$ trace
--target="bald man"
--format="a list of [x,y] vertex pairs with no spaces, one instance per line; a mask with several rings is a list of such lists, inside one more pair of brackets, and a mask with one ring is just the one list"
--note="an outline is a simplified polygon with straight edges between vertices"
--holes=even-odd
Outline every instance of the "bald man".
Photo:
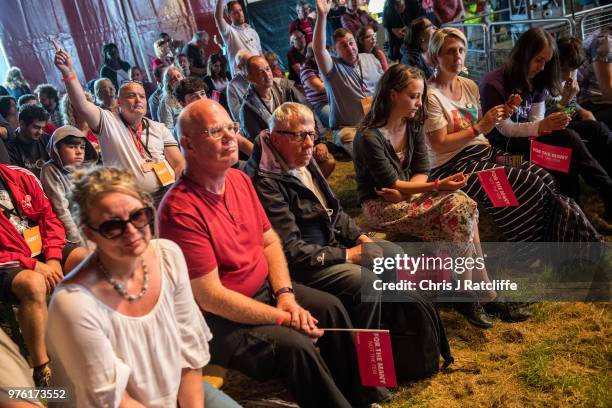
[[156,207],[167,190],[184,166],[184,160],[177,143],[170,132],[163,124],[145,118],[147,111],[147,100],[143,86],[136,82],[128,82],[120,85],[118,101],[119,114],[103,110],[87,100],[83,89],[77,78],[70,55],[53,40],[56,51],[54,63],[63,76],[68,95],[76,114],[87,122],[98,137],[103,159],[104,165],[126,169],[132,171],[145,191],[152,195]]
[[175,241],[182,249],[187,262],[195,299],[205,314],[214,337],[210,343],[212,363],[240,371],[257,380],[282,378],[299,405],[303,407],[366,407],[389,396],[386,389],[361,387],[352,336],[345,332],[324,333],[319,327],[351,328],[350,318],[339,300],[332,295],[291,282],[281,243],[270,224],[248,177],[231,166],[238,160],[237,132],[239,128],[220,104],[212,100],[199,100],[187,106],[179,117],[181,143],[186,159],[185,172],[165,197],[157,214],[161,237]]

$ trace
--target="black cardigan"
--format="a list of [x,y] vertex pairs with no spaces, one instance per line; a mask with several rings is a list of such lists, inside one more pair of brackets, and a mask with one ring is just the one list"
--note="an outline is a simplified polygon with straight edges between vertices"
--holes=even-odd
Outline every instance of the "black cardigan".
[[405,155],[406,159],[402,167],[398,157],[391,144],[378,129],[368,129],[358,132],[354,140],[353,151],[359,202],[361,203],[371,198],[379,198],[374,189],[391,188],[397,180],[409,181],[413,174],[429,174],[430,169],[423,126],[420,130],[411,137],[407,135],[406,151]]

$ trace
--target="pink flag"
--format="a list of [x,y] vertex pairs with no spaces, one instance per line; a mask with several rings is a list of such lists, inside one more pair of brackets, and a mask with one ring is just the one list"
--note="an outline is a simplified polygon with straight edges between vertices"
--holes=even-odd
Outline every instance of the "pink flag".
[[519,204],[514,194],[503,168],[495,168],[493,169],[479,172],[477,175],[482,186],[494,207],[518,206]]
[[220,100],[221,93],[219,91],[215,90],[213,90],[211,94],[211,99],[217,102],[221,101]]
[[363,331],[357,330],[353,333],[356,348],[362,385],[366,386],[383,387],[396,387],[397,383],[389,331],[385,330],[376,331],[372,330]]
[[544,168],[565,173],[569,172],[572,150],[571,148],[567,148],[549,145],[532,139],[531,144],[530,161]]

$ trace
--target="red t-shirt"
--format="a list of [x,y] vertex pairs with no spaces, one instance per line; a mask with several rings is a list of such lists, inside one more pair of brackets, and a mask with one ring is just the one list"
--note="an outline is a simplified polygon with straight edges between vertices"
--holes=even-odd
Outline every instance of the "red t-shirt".
[[52,123],[49,121],[47,121],[47,123],[43,129],[43,132],[51,136],[56,129],[56,126]]
[[202,277],[217,267],[222,284],[227,288],[247,296],[252,297],[263,284],[268,275],[268,265],[264,253],[264,244],[263,235],[271,226],[248,176],[236,169],[229,169],[225,181],[225,192],[221,195],[212,194],[185,177],[180,178],[166,195],[161,203],[158,214],[158,224],[161,237],[174,241],[180,246],[186,258],[190,279]]

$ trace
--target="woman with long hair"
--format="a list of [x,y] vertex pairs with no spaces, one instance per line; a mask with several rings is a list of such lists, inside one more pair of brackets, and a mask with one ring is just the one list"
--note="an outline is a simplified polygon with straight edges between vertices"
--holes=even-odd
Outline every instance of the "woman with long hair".
[[201,370],[210,360],[208,341],[213,337],[192,295],[185,259],[179,247],[171,241],[152,238],[154,212],[151,199],[137,184],[129,171],[99,167],[77,174],[73,192],[75,216],[88,240],[96,244],[96,250],[68,275],[54,291],[50,305],[46,336],[46,342],[51,360],[53,386],[65,388],[70,397],[62,406],[78,407],[91,406],[169,407],[174,406],[205,406],[235,408],[239,406],[224,394],[202,383]]
[[12,97],[18,100],[20,96],[32,93],[31,89],[28,83],[23,76],[22,71],[17,67],[11,67],[6,73],[5,80],[3,85]]
[[[572,149],[569,172],[549,170],[557,181],[560,192],[578,201],[580,195],[579,176],[598,192],[604,203],[605,212],[602,217],[608,224],[601,229],[605,233],[612,233],[612,179],[588,150],[583,139],[588,139],[588,134],[583,138],[574,130],[568,128],[572,115],[565,106],[560,110],[546,115],[545,104],[548,95],[556,96],[564,92],[561,83],[561,68],[556,43],[552,36],[541,28],[535,27],[523,33],[515,45],[505,65],[486,75],[480,82],[483,109],[487,110],[496,105],[502,104],[513,94],[519,94],[522,100],[517,109],[510,117],[496,124],[488,138],[494,146],[515,154],[522,155],[525,160],[529,160],[532,140],[551,145]],[[565,84],[571,86],[570,82]]]
[[207,93],[209,98],[213,98],[213,91],[216,91],[219,96],[219,102],[228,110],[227,99],[227,94],[226,90],[230,79],[227,70],[227,62],[224,56],[218,52],[209,56],[207,64],[207,74],[204,79],[208,89]]
[[[543,169],[529,162],[525,162],[515,167],[502,164],[512,158],[505,151],[492,147],[485,136],[499,123],[509,117],[519,103],[514,97],[493,106],[481,109],[479,89],[475,82],[458,74],[463,71],[467,46],[467,40],[462,32],[454,28],[442,28],[435,33],[429,45],[429,53],[438,73],[430,80],[427,106],[428,116],[425,126],[433,178],[442,178],[460,172],[471,174],[463,191],[480,204],[492,217],[495,224],[503,234],[506,240],[515,242],[554,241],[599,241],[600,237],[581,211],[573,201],[557,193],[553,177]],[[502,167],[520,205],[512,207],[494,207],[473,172]]]
[[374,55],[378,60],[382,66],[383,72],[387,70],[389,66],[386,56],[383,50],[380,49],[376,46],[377,34],[371,26],[364,26],[359,29],[356,34],[356,38],[358,47],[360,53],[370,53]]
[[427,17],[419,17],[411,22],[407,29],[402,50],[402,63],[408,65],[415,66],[423,71],[428,80],[434,73],[434,67],[429,57],[428,50],[430,39],[437,28]]
[[[359,200],[369,224],[395,238],[410,235],[428,242],[452,243],[453,256],[474,257],[482,256],[479,237],[477,204],[459,189],[466,185],[467,176],[462,173],[457,173],[441,179],[429,180],[429,168],[423,123],[427,115],[423,100],[428,95],[425,79],[420,70],[401,64],[396,64],[389,68],[378,83],[371,109],[361,123],[354,141],[354,159]],[[492,322],[480,304],[490,302],[496,296],[494,291],[485,291],[479,294],[481,298],[458,308],[472,324],[482,327],[492,327]],[[463,279],[488,281],[485,268],[473,268],[461,277]],[[527,317],[516,310],[510,315],[505,316],[511,321]]]
[[166,70],[163,77],[162,88],[162,94],[158,110],[159,121],[165,125],[171,132],[175,126],[178,115],[182,109],[182,107],[178,101],[174,96],[173,92],[173,88],[176,83],[184,79],[181,69],[173,65]]

